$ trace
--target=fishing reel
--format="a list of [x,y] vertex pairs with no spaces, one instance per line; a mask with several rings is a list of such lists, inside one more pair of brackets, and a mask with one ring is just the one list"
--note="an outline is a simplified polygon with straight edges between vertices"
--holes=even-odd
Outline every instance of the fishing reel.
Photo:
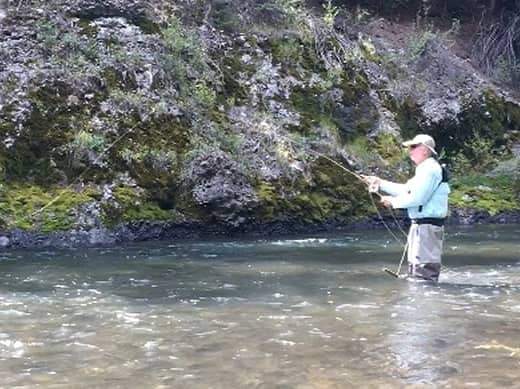
[[379,190],[379,185],[375,183],[372,183],[368,185],[368,191],[371,193],[377,193]]

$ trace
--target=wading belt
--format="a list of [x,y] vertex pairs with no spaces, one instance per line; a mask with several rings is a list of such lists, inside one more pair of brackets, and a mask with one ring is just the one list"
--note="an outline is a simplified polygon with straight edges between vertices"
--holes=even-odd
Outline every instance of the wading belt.
[[443,226],[445,222],[445,218],[420,218],[418,219],[412,219],[412,224],[417,224],[421,225],[422,224],[428,224],[438,226]]

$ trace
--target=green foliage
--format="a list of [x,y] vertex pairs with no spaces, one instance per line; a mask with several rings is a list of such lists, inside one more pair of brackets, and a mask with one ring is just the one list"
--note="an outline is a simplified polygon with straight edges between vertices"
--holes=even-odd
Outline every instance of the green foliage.
[[335,66],[330,68],[323,72],[321,77],[316,85],[317,88],[322,92],[327,91],[338,85],[342,85],[345,80],[345,76],[346,76],[345,72],[343,68],[339,66]]
[[327,0],[326,3],[322,4],[322,5],[324,12],[323,16],[323,20],[325,24],[329,29],[333,29],[335,21],[336,18],[339,13],[339,11],[338,7],[337,7],[332,4],[332,0]]
[[276,4],[280,7],[280,9],[291,22],[296,23],[300,21],[302,16],[302,12],[304,12],[304,4],[303,0],[276,0]]
[[372,148],[368,140],[365,136],[360,136],[354,138],[347,146],[350,152],[357,158],[363,161],[367,162],[371,160],[374,155]]
[[380,63],[382,60],[375,47],[375,46],[370,38],[366,38],[368,39],[360,39],[358,43],[362,52],[367,60],[377,63]]
[[76,65],[84,67],[88,65],[91,61],[96,61],[100,53],[100,49],[97,41],[92,34],[80,34],[73,30],[66,31],[52,20],[43,19],[36,24],[36,38],[41,42],[43,47],[48,55],[52,56],[53,60],[59,63],[66,62],[69,67]]
[[490,174],[490,175],[495,176],[508,176],[515,180],[520,180],[520,156],[515,157],[504,161],[500,161]]
[[273,58],[273,63],[279,63],[293,67],[292,66],[303,61],[304,52],[304,48],[300,40],[295,38],[288,38],[282,39],[273,40],[271,44],[272,46],[271,50]]
[[315,80],[311,87],[302,88],[297,87],[292,90],[289,100],[294,109],[300,114],[300,126],[294,129],[305,134],[322,123],[329,123],[336,127],[343,142],[348,142],[360,134],[366,134],[367,129],[371,128],[377,118],[377,111],[368,96],[369,87],[365,74],[352,69],[345,69],[338,67],[333,67],[327,70],[322,70],[320,77]]
[[216,102],[215,86],[219,85],[221,81],[214,69],[215,65],[207,52],[203,41],[199,39],[196,33],[184,28],[178,19],[172,18],[167,26],[162,32],[161,36],[165,51],[162,57],[162,65],[171,82],[176,86],[184,103],[197,115],[201,117],[209,117]]
[[433,41],[438,38],[437,34],[432,31],[433,30],[427,29],[423,29],[416,32],[412,37],[409,43],[408,50],[409,59],[414,60],[420,56],[425,50],[429,43]]
[[[460,21],[453,18],[451,28],[443,32],[437,30],[430,24],[421,25],[416,24],[413,35],[410,38],[404,50],[396,51],[389,51],[380,56],[376,52],[373,61],[380,63],[385,67],[390,77],[396,80],[409,79],[408,65],[412,62],[416,61],[425,51],[432,42],[438,42],[447,46],[451,45],[454,38],[458,33],[460,29]],[[369,55],[367,58],[370,59]]]
[[140,69],[144,67],[145,61],[143,57],[138,52],[134,51],[129,51],[126,47],[114,46],[110,47],[108,51],[111,59],[113,61],[121,66],[135,68]]
[[[247,12],[240,5],[240,1],[226,0],[218,0],[212,2],[213,9],[211,15],[213,25],[218,29],[229,33],[241,31],[244,25],[243,17],[247,16]],[[201,3],[205,3],[202,0]]]
[[175,168],[177,164],[177,153],[173,150],[164,150],[152,148],[144,144],[139,150],[135,151],[125,148],[120,151],[120,156],[128,165],[143,164],[147,165],[147,169],[169,172]]
[[195,83],[203,81],[209,83],[212,81],[214,74],[209,65],[210,60],[203,43],[195,34],[184,28],[178,19],[172,18],[166,28],[162,30],[162,41],[166,50],[162,58],[164,69],[170,76],[171,79],[177,82],[181,91],[185,96],[190,94],[192,85],[194,86],[192,81],[195,80]]
[[276,26],[277,30],[284,29],[290,30],[299,34],[301,38],[307,41],[312,41],[312,35],[311,31],[312,17],[306,7],[304,0],[267,0],[261,7],[265,13],[272,15],[271,26]]
[[453,206],[464,207],[486,211],[493,215],[503,211],[507,211],[520,210],[520,204],[518,200],[520,192],[517,180],[512,180],[510,176],[496,176],[470,175],[466,175],[455,177],[452,181],[452,192],[450,195],[450,201]]
[[7,180],[32,180],[36,183],[49,185],[64,180],[64,171],[67,167],[69,154],[63,152],[69,146],[72,139],[72,134],[80,128],[86,128],[89,112],[81,105],[68,106],[67,97],[72,93],[68,84],[61,81],[53,81],[29,91],[28,98],[32,106],[31,114],[24,124],[24,129],[18,134],[16,142],[9,148],[4,151],[6,174]]
[[40,20],[36,25],[36,38],[41,42],[43,46],[49,53],[53,51],[59,44],[59,35],[60,31],[56,24],[48,20]]
[[204,80],[199,80],[195,85],[193,97],[196,105],[202,110],[206,111],[210,111],[214,107],[216,103],[216,92],[209,87],[208,83]]
[[103,150],[106,144],[106,140],[104,136],[93,134],[87,131],[81,130],[75,134],[72,144],[75,149],[81,151],[92,151],[99,152]]
[[379,155],[383,158],[390,164],[395,164],[399,162],[404,161],[402,160],[409,157],[403,153],[403,147],[399,143],[395,136],[389,133],[380,133],[376,138],[376,149]]
[[464,175],[470,172],[478,172],[483,173],[493,168],[499,162],[501,152],[495,148],[493,142],[489,139],[482,138],[481,136],[476,135],[474,138],[467,141],[464,148],[462,149],[450,158],[450,163],[451,169],[455,174]]
[[466,106],[457,123],[450,125],[444,125],[435,130],[435,138],[441,149],[445,149],[447,158],[454,167],[455,172],[462,174],[467,174],[471,172],[485,172],[490,170],[500,161],[511,157],[510,147],[518,140],[520,125],[520,107],[497,96],[492,92],[486,92],[478,99],[473,100]]

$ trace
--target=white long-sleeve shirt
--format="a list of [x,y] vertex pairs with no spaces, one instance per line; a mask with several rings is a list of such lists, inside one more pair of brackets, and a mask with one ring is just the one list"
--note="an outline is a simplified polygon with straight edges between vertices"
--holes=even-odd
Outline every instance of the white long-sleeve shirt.
[[416,166],[415,175],[404,184],[395,183],[390,181],[382,180],[380,186],[381,190],[391,195],[383,197],[390,202],[393,208],[402,208],[408,210],[408,214],[411,219],[426,218],[443,218],[447,216],[448,212],[448,196],[450,192],[450,188],[448,182],[442,182],[442,169],[438,162],[433,158],[428,158]]

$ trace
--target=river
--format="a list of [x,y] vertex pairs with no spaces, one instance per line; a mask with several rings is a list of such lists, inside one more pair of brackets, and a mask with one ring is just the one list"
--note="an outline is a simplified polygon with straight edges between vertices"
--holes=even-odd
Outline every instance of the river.
[[5,388],[302,388],[399,388],[414,387],[479,388],[520,387],[520,226],[449,227],[447,231],[443,271],[438,284],[398,280],[381,271],[384,266],[396,270],[403,248],[385,231],[361,231],[344,235],[322,235],[265,240],[168,241],[78,250],[1,251],[0,255],[0,387]]

